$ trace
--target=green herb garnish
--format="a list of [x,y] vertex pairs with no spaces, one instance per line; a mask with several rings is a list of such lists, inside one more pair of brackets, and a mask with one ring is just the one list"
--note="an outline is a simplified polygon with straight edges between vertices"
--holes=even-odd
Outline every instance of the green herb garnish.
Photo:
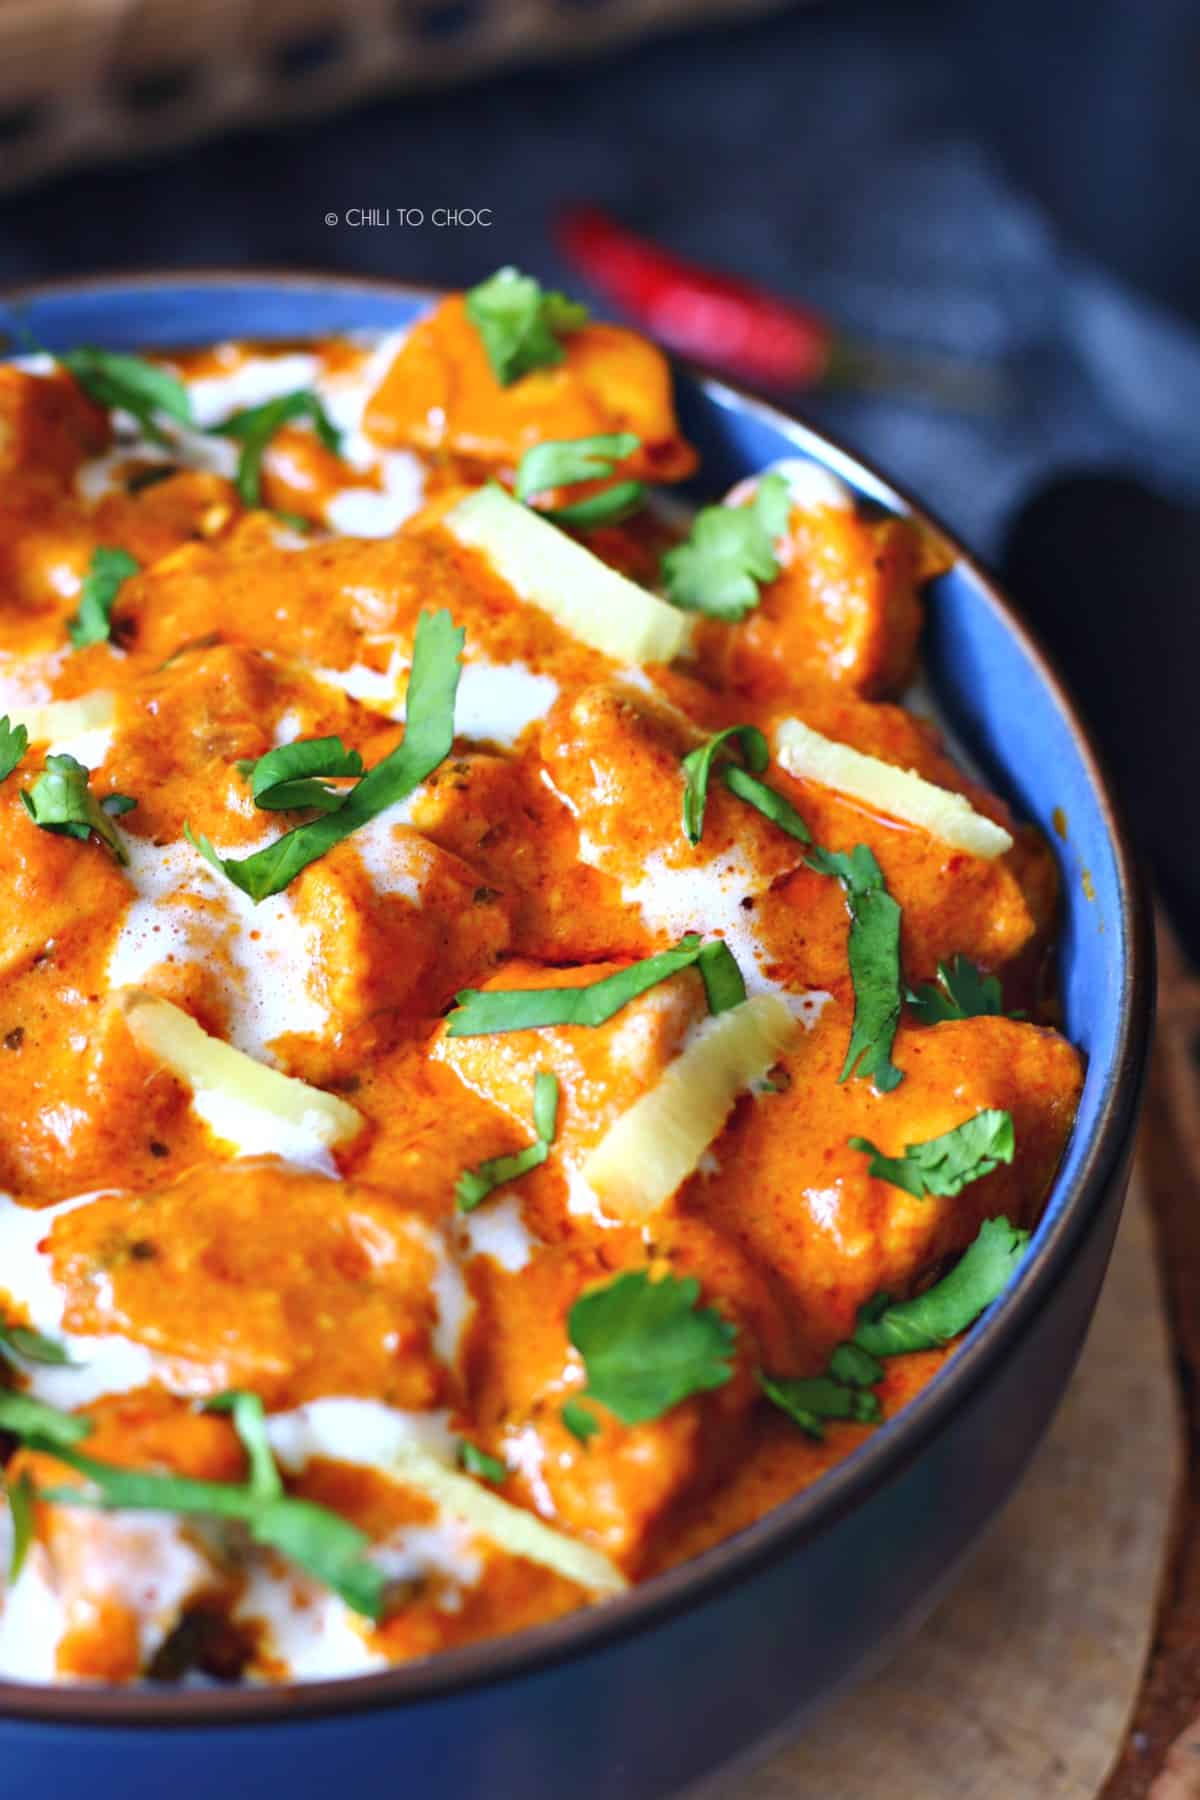
[[387,1583],[385,1573],[368,1560],[369,1538],[349,1521],[318,1504],[286,1494],[267,1440],[261,1400],[254,1394],[235,1391],[209,1403],[212,1408],[228,1411],[248,1458],[249,1474],[245,1483],[226,1483],[124,1468],[96,1460],[73,1447],[90,1433],[91,1421],[52,1409],[21,1395],[0,1392],[0,1427],[15,1433],[32,1449],[46,1452],[87,1478],[88,1487],[66,1486],[43,1490],[38,1497],[50,1503],[107,1510],[144,1510],[241,1521],[254,1541],[281,1552],[339,1595],[354,1610],[377,1621],[382,1616]]
[[249,779],[255,805],[264,810],[316,809],[325,812],[336,811],[346,797],[344,793],[325,786],[322,778],[354,777],[363,774],[362,757],[358,751],[347,749],[337,736],[303,739],[279,746],[256,760],[241,760],[235,765],[239,773]]
[[[906,998],[912,1010],[921,1023],[931,1025],[950,1020],[960,1020],[978,1016],[1004,1016],[1002,988],[996,975],[984,976],[971,959],[959,953],[948,963],[938,963],[937,981],[924,983],[916,990],[908,990]],[[1023,1015],[1011,1014],[1014,1019]]]
[[654,1420],[691,1395],[720,1387],[731,1378],[736,1329],[716,1311],[698,1306],[701,1285],[693,1276],[681,1280],[669,1274],[655,1282],[646,1270],[632,1270],[587,1293],[574,1303],[568,1315],[568,1338],[583,1359],[588,1381],[583,1395],[607,1407],[626,1425]]
[[850,917],[848,956],[855,997],[855,1012],[850,1043],[839,1080],[844,1082],[852,1075],[871,1079],[882,1093],[893,1091],[903,1079],[903,1072],[891,1062],[891,1051],[899,1022],[901,1005],[900,951],[900,907],[887,890],[879,864],[869,847],[859,844],[850,854],[814,849],[806,860],[808,867],[842,881]]
[[6,713],[0,720],[0,781],[6,779],[16,768],[24,756],[28,747],[28,734],[26,726],[19,723],[14,727]]
[[475,1169],[464,1171],[456,1181],[455,1192],[458,1211],[470,1213],[498,1187],[516,1179],[545,1162],[556,1132],[559,1089],[557,1078],[553,1074],[538,1072],[534,1082],[533,1114],[536,1142],[519,1152],[487,1160]]
[[503,1462],[482,1450],[468,1440],[463,1439],[458,1442],[457,1452],[460,1465],[466,1472],[496,1484],[502,1484],[508,1477],[508,1468]]
[[97,799],[90,790],[88,769],[73,756],[65,753],[47,756],[44,770],[31,789],[21,791],[21,799],[30,817],[41,829],[85,841],[94,833],[110,849],[121,864],[128,863],[128,856],[119,834],[111,822],[110,812],[127,811],[133,803],[128,796],[110,796],[117,804],[114,808]]
[[864,1388],[873,1386],[882,1380],[885,1372],[881,1363],[854,1342],[845,1342],[836,1347],[830,1358],[829,1373],[834,1380],[850,1386]]
[[[640,448],[641,441],[634,433],[620,432],[573,439],[541,442],[525,452],[516,472],[515,497],[529,504],[538,494],[584,482],[611,477],[618,462]],[[578,502],[554,509],[544,509],[544,516],[563,526],[589,527],[619,522],[642,505],[646,493],[643,483],[629,479]]]
[[206,836],[194,834],[185,823],[185,835],[209,862],[256,902],[283,890],[295,876],[362,825],[411,793],[450,754],[454,733],[454,706],[460,671],[459,656],[466,634],[454,626],[448,610],[420,614],[415,637],[412,668],[407,691],[405,735],[398,747],[357,781],[335,809],[296,827],[270,845],[246,858],[220,858]]
[[791,836],[806,844],[812,841],[806,823],[786,799],[756,777],[769,766],[769,748],[764,734],[753,725],[732,726],[714,735],[682,759],[684,775],[683,830],[689,842],[695,845],[701,841],[708,789],[714,758],[727,743],[738,741],[748,768],[726,761],[718,765],[725,784],[736,796],[754,807]]
[[0,1353],[24,1362],[52,1366],[70,1366],[70,1359],[66,1350],[61,1344],[23,1325],[11,1325],[0,1318]]
[[310,420],[321,443],[336,456],[341,452],[341,435],[331,422],[319,397],[312,390],[302,389],[235,413],[210,429],[211,434],[233,437],[241,446],[235,480],[236,490],[247,509],[261,506],[261,482],[263,457],[273,438],[286,424],[302,419]]
[[101,546],[94,551],[81,588],[79,609],[67,622],[67,629],[73,646],[78,649],[110,639],[111,631],[111,613],[123,582],[140,571],[140,564],[123,549]]
[[592,1437],[602,1429],[600,1422],[591,1411],[576,1400],[569,1400],[562,1406],[560,1415],[564,1427],[581,1443],[586,1446]]
[[695,518],[687,540],[663,554],[662,575],[668,600],[681,609],[701,612],[727,622],[739,621],[758,604],[761,586],[774,580],[780,572],[774,542],[786,533],[791,509],[791,496],[787,481],[776,473],[761,478],[750,501],[742,506],[713,505],[702,509]]
[[688,934],[673,949],[656,954],[591,984],[534,989],[462,990],[456,996],[456,1008],[448,1015],[447,1032],[450,1037],[474,1036],[559,1025],[600,1026],[643,993],[687,967],[697,966],[704,980],[710,1012],[718,1013],[745,1000],[745,988],[735,960],[721,939],[705,945],[697,934]]
[[508,265],[466,293],[466,315],[479,334],[493,374],[502,386],[508,386],[530,371],[560,364],[565,354],[560,339],[588,323],[589,309],[556,291],[543,289],[537,280]]
[[57,355],[58,364],[67,369],[91,399],[106,410],[121,409],[135,418],[148,438],[159,443],[167,441],[154,415],[162,413],[184,427],[194,424],[191,401],[186,386],[170,371],[134,355],[100,350],[93,347],[81,347]]
[[794,1379],[768,1377],[760,1371],[759,1384],[766,1396],[809,1436],[817,1440],[824,1438],[824,1420],[852,1420],[864,1423],[878,1423],[883,1416],[878,1396],[857,1386],[848,1386],[829,1376]]
[[851,1147],[870,1156],[868,1173],[920,1198],[930,1195],[954,1198],[967,1185],[1013,1160],[1015,1144],[1012,1116],[1008,1111],[986,1108],[944,1134],[920,1143],[907,1145],[902,1158],[885,1157],[870,1140],[856,1136],[849,1140]]
[[5,1482],[3,1490],[9,1506],[12,1524],[12,1538],[8,1574],[9,1583],[15,1583],[19,1577],[33,1540],[35,1524],[34,1507],[36,1496],[33,1484],[27,1472],[23,1471],[17,1480]]
[[954,1268],[938,1282],[915,1298],[893,1304],[882,1294],[861,1310],[852,1343],[876,1359],[941,1347],[970,1327],[1002,1293],[1025,1253],[1031,1233],[1013,1226],[1006,1218],[984,1221],[978,1234]]

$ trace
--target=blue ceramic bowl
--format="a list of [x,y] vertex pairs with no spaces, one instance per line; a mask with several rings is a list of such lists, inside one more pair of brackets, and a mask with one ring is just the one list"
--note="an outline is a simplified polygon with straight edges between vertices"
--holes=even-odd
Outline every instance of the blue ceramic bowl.
[[[0,1683],[0,1773],[6,1793],[49,1792],[58,1800],[190,1800],[286,1788],[291,1800],[318,1800],[340,1791],[365,1800],[407,1792],[431,1800],[489,1795],[524,1800],[633,1800],[670,1793],[798,1721],[875,1659],[926,1613],[1025,1469],[1069,1378],[1104,1274],[1125,1187],[1151,1018],[1152,948],[1138,876],[1092,743],[1044,655],[978,566],[964,554],[931,591],[924,655],[945,714],[998,788],[1057,843],[1064,883],[1060,970],[1067,1034],[1087,1052],[1088,1071],[1077,1123],[1042,1223],[1017,1281],[923,1393],[819,1484],[706,1555],[604,1606],[525,1633],[384,1674],[287,1690],[216,1692],[46,1690]],[[12,296],[32,334],[52,350],[88,341],[115,348],[202,343],[224,336],[295,339],[352,328],[395,328],[423,310],[427,293],[329,277],[228,275],[106,279]],[[925,515],[865,465],[812,430],[713,381],[680,378],[682,425],[701,451],[704,488],[712,495],[781,454],[809,454],[887,510]],[[1069,823],[1063,842],[1051,830],[1055,808]]]

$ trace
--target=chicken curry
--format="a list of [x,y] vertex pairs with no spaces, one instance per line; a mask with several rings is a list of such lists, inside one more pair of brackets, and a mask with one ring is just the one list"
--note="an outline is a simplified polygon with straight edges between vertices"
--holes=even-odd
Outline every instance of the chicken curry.
[[1082,1059],[1048,1021],[1057,875],[1047,844],[961,768],[911,694],[925,585],[942,567],[940,547],[910,521],[869,514],[839,480],[800,457],[759,473],[690,518],[663,490],[696,471],[656,349],[508,269],[392,336],[139,357],[84,346],[0,366],[0,1179],[0,1674],[40,1682],[288,1681],[384,1668],[596,1604],[742,1529],[846,1456],[926,1382],[1018,1266],[1073,1125]]

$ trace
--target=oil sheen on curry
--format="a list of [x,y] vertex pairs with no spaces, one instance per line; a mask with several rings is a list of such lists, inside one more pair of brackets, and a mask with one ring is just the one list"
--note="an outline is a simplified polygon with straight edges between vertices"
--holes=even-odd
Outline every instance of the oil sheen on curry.
[[0,1370],[0,1675],[43,1683],[288,1682],[397,1665],[596,1605],[742,1529],[852,1452],[927,1381],[1016,1270],[1059,1163],[1081,1090],[1081,1057],[1048,1022],[1057,875],[1046,843],[958,765],[912,694],[925,585],[942,567],[940,548],[909,521],[867,513],[831,474],[799,458],[762,471],[693,515],[669,491],[697,470],[658,350],[510,268],[389,338],[215,348],[147,359],[84,347],[0,366]]

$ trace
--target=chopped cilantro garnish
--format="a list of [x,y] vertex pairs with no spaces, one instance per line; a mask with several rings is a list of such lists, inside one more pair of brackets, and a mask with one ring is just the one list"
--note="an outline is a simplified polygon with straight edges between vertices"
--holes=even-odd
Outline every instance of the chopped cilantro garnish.
[[[529,504],[539,493],[612,476],[617,463],[639,449],[641,441],[634,433],[620,432],[573,439],[541,442],[525,452],[516,471],[515,497]],[[617,523],[643,504],[645,490],[641,482],[630,479],[573,504],[553,509],[544,509],[545,516],[564,526],[586,527]]]
[[884,1373],[882,1365],[858,1345],[852,1342],[845,1342],[836,1347],[830,1358],[829,1373],[834,1380],[855,1387],[870,1387],[882,1380]]
[[77,612],[68,620],[67,628],[72,644],[78,649],[109,639],[111,632],[111,614],[123,582],[140,571],[140,563],[123,549],[101,546],[94,551],[80,591],[80,600]]
[[786,533],[791,507],[790,489],[784,477],[773,473],[760,480],[750,501],[742,506],[713,505],[700,510],[685,541],[663,554],[662,573],[667,599],[677,607],[732,622],[739,621],[758,604],[761,586],[774,580],[780,571],[774,542]]
[[241,760],[236,765],[238,772],[249,778],[255,805],[264,810],[288,810],[312,808],[322,811],[336,811],[346,794],[325,786],[322,778],[356,777],[363,773],[362,757],[358,751],[347,749],[337,736],[303,739],[277,747],[256,760]]
[[672,949],[647,958],[598,981],[580,986],[559,986],[535,989],[461,990],[456,996],[456,1008],[448,1015],[447,1034],[452,1037],[482,1035],[565,1024],[599,1027],[641,994],[684,969],[697,965],[704,980],[710,1011],[716,1014],[742,1002],[746,991],[735,960],[722,940],[703,945],[699,936],[691,933]]
[[20,1324],[10,1325],[0,1317],[0,1353],[22,1361],[45,1365],[67,1366],[70,1360],[66,1349],[58,1342]]
[[6,713],[0,720],[0,781],[6,779],[16,768],[24,756],[28,747],[28,729],[22,724],[12,725],[9,717]]
[[1001,982],[995,975],[984,976],[971,959],[958,953],[949,964],[939,962],[936,982],[923,983],[918,989],[907,991],[906,998],[913,1012],[922,1024],[931,1025],[950,1020],[960,1020],[978,1016],[1004,1016]]
[[265,848],[245,858],[221,858],[205,836],[194,834],[185,823],[185,835],[208,861],[256,902],[283,890],[302,870],[362,825],[412,792],[450,754],[454,733],[454,706],[460,671],[459,657],[465,633],[454,626],[448,610],[421,614],[416,631],[412,667],[407,693],[405,735],[399,746],[357,781],[335,809],[296,827]]
[[321,443],[335,455],[340,453],[341,435],[331,422],[319,397],[312,390],[302,389],[235,413],[211,428],[212,434],[233,437],[241,445],[235,482],[239,496],[246,507],[257,508],[262,504],[261,489],[262,459],[274,436],[287,424],[300,419],[310,420]]
[[901,1303],[891,1303],[882,1295],[862,1309],[853,1339],[854,1345],[876,1358],[941,1347],[966,1330],[999,1297],[1025,1254],[1030,1234],[1001,1217],[983,1222],[978,1235],[949,1273],[925,1292]]
[[965,1186],[995,1170],[1001,1163],[1012,1163],[1015,1145],[1012,1115],[1000,1109],[984,1109],[944,1134],[920,1143],[907,1145],[901,1158],[886,1157],[866,1138],[851,1137],[850,1146],[869,1155],[869,1175],[887,1181],[919,1199],[929,1195],[955,1197]]
[[[107,845],[121,864],[128,863],[128,856],[119,834],[112,823],[109,810],[90,790],[88,769],[73,756],[64,753],[47,756],[44,771],[29,790],[21,790],[21,799],[30,818],[42,829],[86,841],[93,833]],[[129,805],[122,805],[114,810],[127,812]],[[128,801],[128,796],[116,796],[121,802]]]
[[52,1503],[109,1510],[144,1510],[237,1520],[245,1525],[252,1539],[285,1555],[338,1594],[354,1610],[375,1620],[382,1616],[387,1580],[385,1573],[368,1560],[369,1538],[348,1520],[315,1503],[285,1493],[267,1440],[261,1400],[254,1394],[233,1391],[208,1404],[229,1412],[248,1459],[249,1473],[245,1483],[227,1483],[119,1467],[93,1458],[73,1448],[91,1432],[91,1421],[49,1407],[22,1394],[0,1391],[0,1427],[19,1437],[30,1448],[47,1453],[85,1477],[87,1486],[68,1485],[40,1491],[39,1498]]
[[21,1572],[34,1536],[35,1522],[35,1491],[28,1473],[23,1471],[17,1480],[5,1482],[3,1490],[10,1510],[12,1528],[8,1578],[10,1583],[15,1583]]
[[606,1285],[592,1289],[573,1304],[568,1317],[568,1338],[584,1360],[587,1377],[585,1396],[607,1407],[622,1423],[633,1424],[656,1419],[689,1396],[722,1386],[731,1378],[736,1329],[717,1312],[698,1306],[700,1284],[694,1277],[680,1279],[668,1274],[656,1282],[645,1269],[625,1272]]
[[556,291],[543,289],[537,280],[508,265],[466,293],[466,315],[479,334],[494,376],[505,387],[534,370],[559,364],[565,355],[560,339],[588,323],[588,309]]
[[891,1052],[900,1017],[901,1001],[900,956],[900,907],[887,890],[879,864],[869,847],[859,844],[850,854],[814,849],[805,861],[811,869],[842,881],[850,917],[848,957],[855,996],[855,1011],[850,1043],[839,1080],[845,1082],[851,1075],[872,1079],[880,1092],[891,1092],[903,1079],[903,1072],[891,1062]]
[[600,1422],[589,1409],[576,1400],[569,1400],[562,1406],[560,1415],[564,1426],[580,1443],[586,1445],[601,1429]]
[[876,1423],[883,1417],[878,1396],[857,1386],[847,1386],[828,1375],[798,1379],[772,1378],[760,1372],[759,1383],[766,1396],[810,1436],[818,1440],[824,1437],[823,1422],[827,1420],[852,1420],[864,1423]]
[[535,1141],[522,1151],[488,1160],[472,1170],[466,1170],[459,1177],[455,1187],[455,1195],[459,1212],[470,1213],[498,1187],[516,1179],[545,1162],[556,1132],[558,1101],[558,1080],[552,1073],[540,1072],[535,1076],[533,1106]]
[[764,734],[753,725],[732,726],[716,734],[683,758],[682,767],[684,772],[683,831],[693,846],[701,841],[708,788],[715,756],[728,743],[737,740],[748,768],[726,761],[718,765],[725,784],[736,796],[754,807],[791,836],[806,844],[812,840],[805,822],[786,799],[756,777],[769,765],[769,748]]
[[168,370],[135,355],[81,347],[57,355],[57,362],[69,372],[92,400],[107,410],[121,409],[135,418],[147,436],[158,443],[166,441],[155,414],[163,414],[185,427],[193,424],[192,404],[186,386]]
[[463,1439],[458,1442],[457,1450],[459,1463],[467,1473],[496,1484],[502,1484],[508,1477],[508,1468],[503,1462],[482,1450],[468,1440]]

